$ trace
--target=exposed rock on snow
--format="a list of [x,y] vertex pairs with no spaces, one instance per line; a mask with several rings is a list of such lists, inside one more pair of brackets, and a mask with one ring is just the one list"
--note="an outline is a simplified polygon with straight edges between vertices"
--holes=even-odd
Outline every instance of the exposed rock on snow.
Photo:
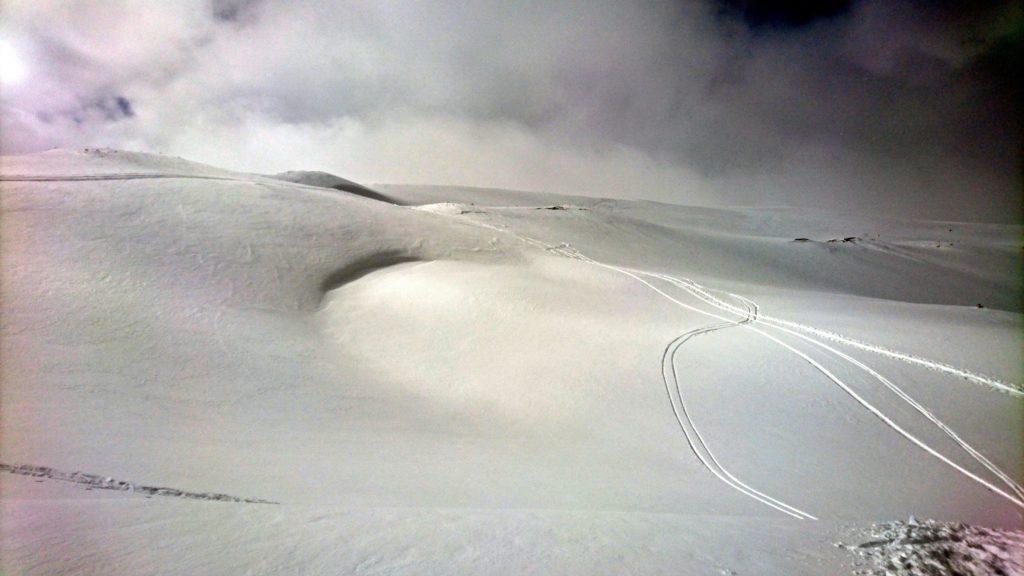
[[142,485],[95,474],[80,472],[67,472],[59,471],[49,467],[30,465],[12,465],[0,463],[0,472],[7,472],[12,474],[60,481],[83,485],[90,489],[112,490],[147,495],[165,496],[199,500],[262,504],[278,504],[274,502],[255,498],[244,498],[218,493],[204,492],[200,493],[186,491],[165,487]]
[[843,545],[862,558],[861,567],[854,573],[875,576],[1018,576],[1024,574],[1024,532],[977,527],[959,523],[943,523],[930,520],[919,522],[912,518],[906,522],[898,521],[873,525],[868,534],[869,541],[856,545]]
[[585,210],[589,210],[590,209],[582,206],[569,205],[557,204],[556,205],[540,206],[533,209],[537,210],[558,211]]

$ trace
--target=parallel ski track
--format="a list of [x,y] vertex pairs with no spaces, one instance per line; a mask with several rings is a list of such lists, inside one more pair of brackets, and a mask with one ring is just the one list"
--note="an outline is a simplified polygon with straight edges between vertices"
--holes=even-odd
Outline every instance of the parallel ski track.
[[[764,337],[795,354],[816,369],[853,399],[893,430],[918,447],[990,491],[1006,499],[1020,508],[1024,508],[1024,498],[1006,491],[953,461],[905,429],[868,401],[822,364],[807,354],[782,340],[756,327],[752,323],[738,324]],[[563,245],[547,249],[558,255],[578,260],[618,272],[634,279],[680,307],[707,316],[726,322],[736,323],[728,318],[682,302],[646,280],[642,276],[665,281],[658,275],[619,267],[594,260],[567,245]],[[1019,486],[999,470],[997,473],[1004,482],[1010,481],[1012,492],[1019,492]],[[860,366],[867,366],[840,352],[835,351]],[[971,447],[969,453],[977,459],[980,454]],[[962,446],[966,444],[957,435],[954,439]],[[687,284],[686,280],[674,279],[680,284]],[[988,461],[981,455],[982,460],[983,465]],[[947,430],[951,431],[947,426],[941,425]]]
[[[1024,488],[1011,477],[999,468],[980,452],[968,443],[924,406],[915,400],[901,388],[866,364],[827,344],[782,326],[767,324],[771,328],[798,338],[825,350],[863,370],[932,423],[984,467],[997,477],[1020,499],[1024,499]],[[739,309],[715,297],[708,289],[688,280],[681,280],[667,275],[651,274],[651,276],[659,278],[686,290],[698,298],[724,311],[740,314]],[[748,302],[747,298],[727,292],[729,296]],[[760,316],[754,320],[761,320]]]
[[[1004,381],[937,361],[861,341],[841,334],[767,315],[759,314],[758,321],[764,324],[773,324],[809,333],[821,338],[925,368],[953,375],[975,383],[984,385],[1013,396],[1024,397],[1024,384]],[[649,272],[633,269],[614,267],[587,258],[567,244],[551,246],[539,240],[517,234],[507,229],[481,222],[475,221],[480,226],[509,234],[530,245],[549,252],[560,250],[569,251],[559,255],[586,261],[621,271],[628,270],[645,276],[657,276]],[[731,308],[732,313],[743,314],[742,310],[725,303],[724,308]],[[683,282],[694,283],[688,280],[679,280]]]
[[[740,325],[770,340],[795,354],[816,369],[889,427],[918,447],[990,491],[1006,499],[1020,508],[1024,508],[1024,491],[1021,486],[919,403],[892,382],[862,362],[822,342],[795,331],[799,330],[860,349],[876,353],[912,364],[955,375],[1016,396],[1024,395],[1021,384],[1012,385],[942,363],[872,345],[813,327],[759,314],[750,322],[738,322],[679,301],[642,277],[646,277],[667,282],[686,291],[700,300],[728,313],[746,315],[747,311],[722,301],[695,282],[666,275],[615,266],[591,259],[567,244],[551,246],[539,240],[523,236],[493,225],[477,222],[482,226],[510,234],[530,245],[555,254],[612,270],[632,278],[682,308],[723,321],[716,329],[730,325]],[[791,345],[754,326],[754,322],[760,322],[766,326],[797,337],[829,352],[865,371],[934,424],[978,462],[1001,480],[1014,494],[1008,492],[954,462],[906,430],[865,399],[820,363]],[[741,296],[729,294],[750,304],[754,303]]]
[[703,436],[697,428],[684,401],[676,368],[675,356],[682,345],[691,339],[700,335],[750,322],[756,318],[757,312],[756,304],[750,303],[746,317],[738,321],[724,322],[691,330],[679,336],[666,346],[662,359],[662,378],[676,419],[693,453],[704,466],[723,482],[740,492],[758,501],[795,518],[816,520],[816,517],[765,494],[747,485],[725,469],[709,448]]
[[[912,364],[964,378],[971,381],[991,387],[1014,396],[1024,397],[1024,386],[1014,383],[1007,383],[946,364],[879,346],[870,344],[829,331],[767,315],[759,315],[758,322],[799,330],[829,340]],[[698,290],[704,290],[711,300],[716,300],[713,305],[723,310],[742,315],[742,310],[734,306],[716,299],[701,286],[690,280],[674,278],[661,275],[668,281],[682,282]],[[658,277],[659,275],[638,271],[646,275]]]

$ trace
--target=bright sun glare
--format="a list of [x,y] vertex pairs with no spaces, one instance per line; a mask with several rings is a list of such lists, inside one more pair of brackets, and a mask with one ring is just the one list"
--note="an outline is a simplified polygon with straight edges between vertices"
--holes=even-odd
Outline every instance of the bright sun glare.
[[27,74],[27,69],[9,42],[0,39],[0,83],[8,85],[18,84],[24,79]]

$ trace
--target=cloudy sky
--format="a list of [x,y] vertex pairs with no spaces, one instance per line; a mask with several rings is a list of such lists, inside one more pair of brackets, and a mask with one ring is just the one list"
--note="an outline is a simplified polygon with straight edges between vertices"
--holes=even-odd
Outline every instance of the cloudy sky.
[[424,2],[277,0],[3,0],[0,22],[0,145],[6,154],[60,147],[104,146],[165,153],[245,171],[325,170],[362,182],[461,184],[700,204],[805,205],[840,211],[865,211],[959,220],[1020,221],[1021,124],[1014,98],[1020,98],[1021,3],[1017,0],[965,3],[948,0],[779,1],[695,0],[668,2],[587,0]]

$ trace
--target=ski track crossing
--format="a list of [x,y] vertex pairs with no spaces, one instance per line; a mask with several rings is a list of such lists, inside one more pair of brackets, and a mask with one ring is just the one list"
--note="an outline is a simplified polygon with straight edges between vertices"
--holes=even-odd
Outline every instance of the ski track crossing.
[[[1024,498],[1024,488],[964,440],[954,431],[940,420],[928,409],[916,401],[890,380],[862,362],[829,345],[792,330],[778,326],[772,327],[806,341],[831,353],[863,370],[881,383],[920,414],[935,425],[966,452],[1006,484],[1015,494],[1019,498]],[[692,290],[697,297],[724,307],[729,305],[710,294],[706,289],[695,284],[686,284],[672,277],[661,275],[654,275],[687,290]],[[729,294],[736,298],[750,302],[741,296]]]
[[[716,319],[722,323],[691,330],[677,337],[665,349],[662,360],[662,372],[672,409],[692,451],[701,463],[723,482],[744,494],[768,506],[799,519],[818,519],[811,515],[751,488],[725,470],[707,447],[684,404],[675,368],[674,355],[681,345],[696,336],[731,327],[740,327],[751,330],[791,352],[809,364],[894,431],[921,449],[991,492],[1024,509],[1024,488],[898,386],[869,366],[830,345],[807,334],[892,358],[914,365],[958,376],[1015,396],[1024,396],[1021,385],[1007,383],[942,363],[869,344],[817,328],[761,314],[756,304],[745,297],[729,293],[724,293],[744,304],[743,308],[722,301],[708,289],[691,280],[612,265],[591,259],[566,243],[552,246],[539,240],[514,233],[507,229],[476,221],[478,225],[512,235],[527,244],[554,254],[611,270],[630,277],[680,307]],[[902,427],[864,398],[826,367],[803,351],[757,327],[756,322],[767,328],[794,336],[815,346],[864,371],[937,427],[976,461],[998,478],[1010,491],[1005,490],[958,464]],[[737,320],[684,303],[644,278],[665,282],[682,290],[720,312],[741,316],[743,320]]]
[[682,345],[693,337],[719,330],[751,322],[757,317],[757,305],[749,302],[747,316],[742,320],[716,324],[691,330],[677,337],[665,349],[662,359],[662,377],[674,414],[694,454],[703,465],[723,482],[748,496],[797,519],[817,519],[816,517],[773,498],[745,484],[726,470],[707,446],[688,411],[684,402],[676,368],[675,356]]

